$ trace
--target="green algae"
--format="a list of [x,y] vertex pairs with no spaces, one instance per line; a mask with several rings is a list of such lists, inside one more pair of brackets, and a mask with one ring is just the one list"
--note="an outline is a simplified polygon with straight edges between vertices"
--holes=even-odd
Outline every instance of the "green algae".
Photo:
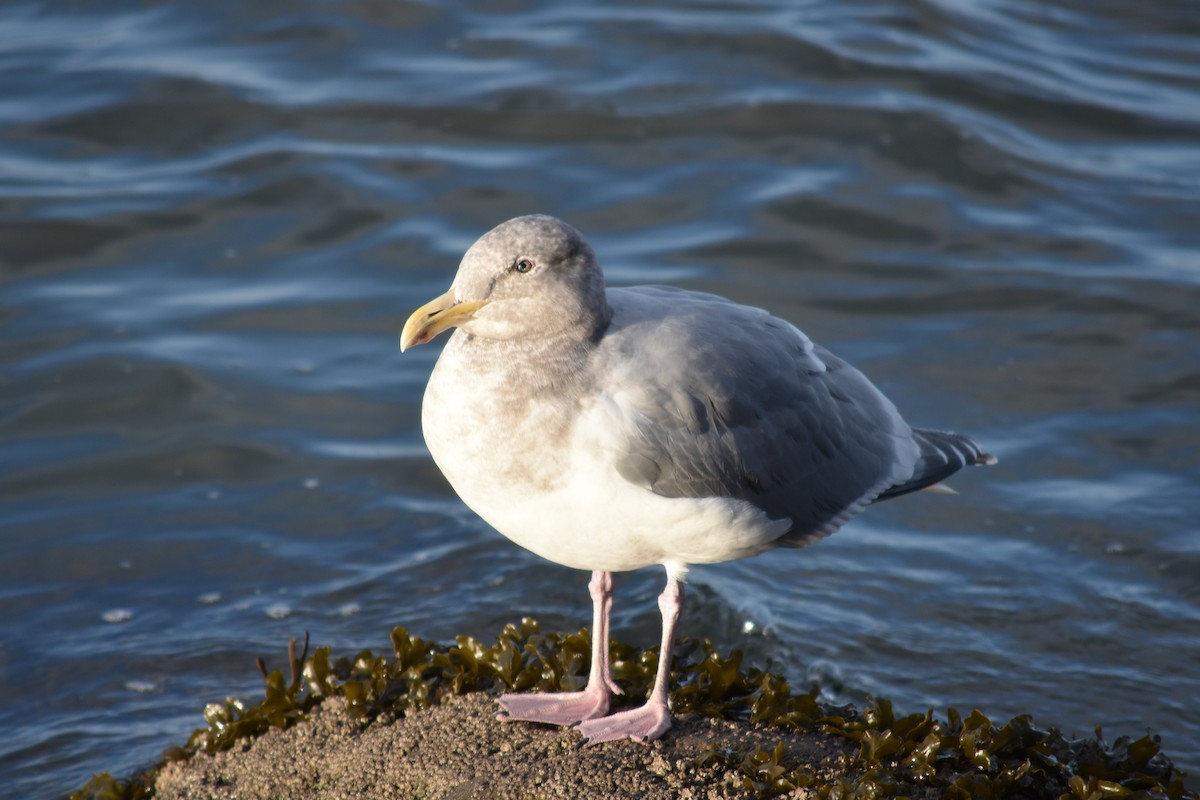
[[[847,739],[859,748],[832,771],[788,764],[783,742],[772,750],[747,752],[718,747],[698,761],[699,766],[722,768],[741,776],[745,789],[759,797],[777,797],[802,789],[810,796],[839,800],[902,796],[947,798],[1052,798],[1056,800],[1200,800],[1197,794],[1184,787],[1184,776],[1162,752],[1158,735],[1105,741],[1098,727],[1092,737],[1069,739],[1056,729],[1039,727],[1028,714],[997,725],[976,709],[964,717],[952,708],[943,722],[930,711],[897,717],[889,700],[876,700],[861,711],[820,701],[816,688],[796,693],[782,676],[743,665],[740,650],[723,657],[708,641],[680,640],[672,663],[672,709],[796,730],[815,730]],[[389,657],[364,650],[352,657],[333,658],[328,647],[319,647],[309,657],[307,635],[299,657],[292,639],[288,649],[289,678],[258,661],[264,681],[264,698],[253,705],[232,697],[204,708],[206,726],[195,731],[184,746],[169,749],[152,769],[127,780],[100,773],[71,795],[71,800],[149,800],[157,773],[168,761],[185,760],[200,751],[215,753],[274,728],[283,730],[302,721],[315,706],[334,695],[344,698],[349,714],[366,722],[381,716],[399,716],[433,706],[448,695],[474,692],[579,690],[586,682],[591,646],[587,630],[571,634],[542,633],[533,619],[506,625],[492,646],[463,635],[448,645],[426,641],[399,627],[392,631]],[[612,672],[631,698],[647,696],[657,667],[657,650],[641,651],[616,641],[611,644]]]

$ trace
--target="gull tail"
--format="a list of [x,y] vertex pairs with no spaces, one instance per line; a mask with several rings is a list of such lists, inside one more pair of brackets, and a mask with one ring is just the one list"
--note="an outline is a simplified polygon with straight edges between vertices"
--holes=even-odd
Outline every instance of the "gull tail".
[[920,448],[920,454],[912,476],[908,481],[891,487],[882,492],[875,500],[881,500],[921,490],[927,490],[944,493],[955,493],[947,487],[940,486],[940,482],[966,466],[983,466],[997,463],[997,458],[983,451],[976,442],[960,434],[913,427],[913,434]]

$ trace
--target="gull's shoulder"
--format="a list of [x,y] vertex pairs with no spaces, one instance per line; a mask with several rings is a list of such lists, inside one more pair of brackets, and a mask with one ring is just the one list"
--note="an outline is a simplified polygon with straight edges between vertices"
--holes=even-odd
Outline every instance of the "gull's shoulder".
[[718,295],[661,285],[608,288],[607,299],[612,312],[611,320],[600,341],[596,353],[605,373],[625,379],[631,370],[652,382],[669,381],[699,369],[707,375],[735,374],[781,357],[797,368],[822,371],[825,367],[812,341],[795,326],[759,308],[738,303]]
[[714,294],[667,285],[648,284],[628,287],[607,287],[608,303],[621,322],[660,318],[671,309],[695,310],[712,304],[743,309],[748,312],[763,314],[767,312],[748,306],[742,306],[727,298]]

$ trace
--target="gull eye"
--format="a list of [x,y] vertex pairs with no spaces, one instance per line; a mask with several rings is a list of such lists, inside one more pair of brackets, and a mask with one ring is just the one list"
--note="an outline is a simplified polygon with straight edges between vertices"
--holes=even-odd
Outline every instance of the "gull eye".
[[518,260],[514,263],[513,268],[516,272],[524,274],[529,272],[533,269],[534,265],[533,261],[525,258],[523,258]]

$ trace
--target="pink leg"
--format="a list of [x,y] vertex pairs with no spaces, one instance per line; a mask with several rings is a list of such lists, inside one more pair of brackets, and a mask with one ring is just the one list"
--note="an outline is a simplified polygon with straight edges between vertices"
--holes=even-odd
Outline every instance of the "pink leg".
[[610,572],[594,571],[589,586],[593,602],[592,659],[587,687],[581,692],[530,694],[506,694],[497,699],[504,710],[496,718],[505,721],[530,721],[561,725],[572,725],[581,721],[603,716],[608,710],[611,693],[622,693],[611,677],[609,662],[609,619],[612,602],[612,577]]
[[594,682],[604,685],[614,694],[624,694],[622,690],[611,677],[610,666],[610,616],[613,599],[613,584],[611,572],[595,571],[589,584],[589,591],[593,600],[593,633],[596,638],[593,642],[592,661],[589,677],[589,685]]
[[682,568],[669,565],[667,586],[659,597],[659,606],[663,617],[662,640],[655,682],[650,696],[645,705],[602,718],[586,720],[576,727],[586,738],[586,745],[627,738],[643,742],[660,738],[671,726],[672,721],[668,705],[668,693],[671,653],[675,628],[683,602]]

